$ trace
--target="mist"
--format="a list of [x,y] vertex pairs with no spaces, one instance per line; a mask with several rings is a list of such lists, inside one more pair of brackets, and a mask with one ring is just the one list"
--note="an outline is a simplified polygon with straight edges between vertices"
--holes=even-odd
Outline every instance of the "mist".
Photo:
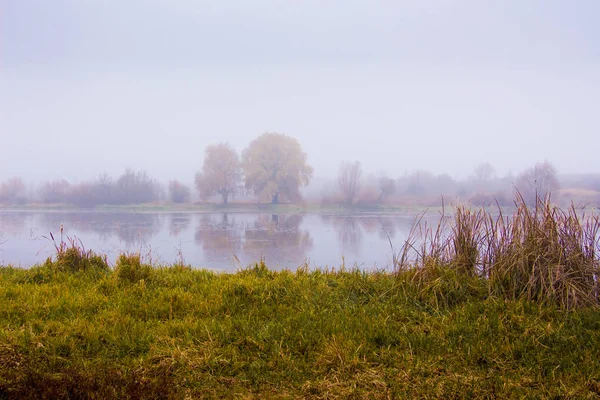
[[539,161],[550,160],[561,174],[600,172],[597,106],[600,102],[599,31],[594,17],[600,10],[596,1],[579,1],[570,5],[560,1],[503,2],[494,6],[474,1],[339,2],[286,2],[264,1],[222,3],[181,1],[174,4],[165,0],[117,2],[59,0],[52,2],[25,0],[4,2],[0,19],[0,128],[2,163],[0,181],[17,175],[32,183],[63,178],[76,183],[102,174],[119,175],[126,167],[144,170],[162,182],[175,178],[189,183],[201,165],[206,145],[227,141],[240,153],[252,139],[265,132],[280,132],[298,138],[317,177],[334,178],[343,160],[360,160],[366,170],[395,177],[419,169],[463,179],[481,162],[491,162],[499,175],[517,173]]

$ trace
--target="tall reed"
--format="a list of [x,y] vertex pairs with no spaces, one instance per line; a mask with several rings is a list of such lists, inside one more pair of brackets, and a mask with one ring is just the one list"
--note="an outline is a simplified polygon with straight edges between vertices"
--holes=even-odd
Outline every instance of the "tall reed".
[[499,206],[496,213],[483,209],[473,209],[463,206],[456,206],[453,220],[448,227],[447,219],[443,213],[437,226],[422,224],[422,217],[417,219],[409,237],[399,254],[394,259],[397,271],[416,269],[416,276],[421,280],[431,275],[430,270],[433,266],[452,270],[459,276],[476,276],[487,280],[490,294],[510,299],[526,299],[546,303],[555,303],[566,309],[598,305],[600,264],[598,256],[600,248],[600,218],[595,215],[587,215],[572,206],[565,211],[553,205],[547,200],[538,199],[534,207],[528,207],[521,195],[517,194],[515,202],[516,210],[511,217],[505,216]]

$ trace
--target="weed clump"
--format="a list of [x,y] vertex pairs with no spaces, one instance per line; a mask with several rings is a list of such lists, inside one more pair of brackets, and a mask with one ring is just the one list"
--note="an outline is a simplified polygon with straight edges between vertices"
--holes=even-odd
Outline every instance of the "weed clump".
[[[61,240],[59,244],[55,243],[56,253],[54,261],[51,256],[45,261],[44,266],[53,269],[64,272],[76,272],[93,270],[98,271],[107,271],[109,268],[106,256],[102,256],[97,254],[91,250],[86,250],[81,241],[75,238],[71,238],[67,237],[67,241]],[[53,241],[54,237],[50,234]]]
[[154,271],[152,265],[143,264],[141,260],[141,255],[138,253],[121,253],[116,261],[114,273],[118,281],[128,283],[136,283],[142,280],[146,282],[151,281]]
[[274,276],[274,272],[269,269],[265,262],[263,258],[258,262],[253,264],[239,270],[239,274],[242,276],[253,276],[257,278],[270,278]]

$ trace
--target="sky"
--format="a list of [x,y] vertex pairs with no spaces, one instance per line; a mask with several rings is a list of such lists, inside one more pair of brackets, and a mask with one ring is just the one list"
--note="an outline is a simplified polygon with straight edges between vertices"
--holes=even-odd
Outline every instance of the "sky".
[[252,139],[265,132],[280,132],[298,138],[317,177],[335,176],[342,160],[361,160],[365,171],[398,176],[421,168],[460,179],[469,176],[477,163],[492,162],[499,175],[519,172],[539,161],[550,160],[560,173],[600,173],[600,24],[600,2],[596,0],[507,0],[491,2],[476,0],[383,0],[379,1],[255,0],[250,1],[154,0],[0,0],[0,180],[19,175],[31,182],[62,178],[78,181],[94,178],[104,171],[116,177],[126,168],[142,169],[158,179],[191,181],[202,164],[205,145],[229,141],[240,153]]

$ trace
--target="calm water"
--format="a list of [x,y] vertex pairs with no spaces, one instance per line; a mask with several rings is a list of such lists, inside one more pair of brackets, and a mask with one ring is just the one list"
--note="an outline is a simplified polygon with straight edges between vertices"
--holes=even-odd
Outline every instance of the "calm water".
[[226,270],[236,270],[238,261],[245,266],[264,257],[270,268],[295,268],[307,261],[313,267],[339,267],[344,259],[346,266],[357,265],[365,269],[390,267],[392,256],[388,235],[397,250],[401,247],[408,235],[415,215],[365,214],[339,215],[246,213],[146,213],[63,211],[51,212],[33,212],[1,211],[0,216],[0,264],[27,267],[44,260],[54,254],[54,246],[49,237],[51,231],[59,241],[60,224],[64,225],[66,236],[79,238],[86,248],[106,254],[111,265],[120,252],[141,252],[147,261],[172,263],[183,257],[185,263],[198,267]]

